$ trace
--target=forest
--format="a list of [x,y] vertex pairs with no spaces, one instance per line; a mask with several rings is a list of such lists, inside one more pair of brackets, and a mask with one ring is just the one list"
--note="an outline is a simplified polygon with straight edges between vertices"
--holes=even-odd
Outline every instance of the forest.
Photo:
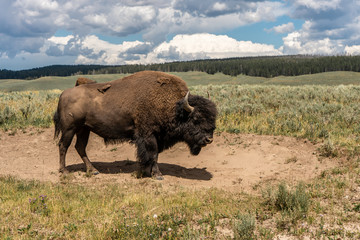
[[179,72],[198,71],[205,72],[209,74],[214,74],[220,72],[227,75],[236,76],[241,74],[251,76],[271,78],[278,76],[295,76],[307,74],[311,74],[334,71],[347,71],[360,72],[360,56],[319,56],[298,55],[294,56],[253,57],[219,59],[211,59],[188,61],[174,62],[144,65],[140,64],[126,65],[115,65],[111,66],[103,65],[55,65],[25,70],[14,71],[4,69],[0,70],[0,79],[33,79],[46,76],[68,76],[82,74],[105,74],[128,73],[132,73],[144,70],[152,70],[168,72]]

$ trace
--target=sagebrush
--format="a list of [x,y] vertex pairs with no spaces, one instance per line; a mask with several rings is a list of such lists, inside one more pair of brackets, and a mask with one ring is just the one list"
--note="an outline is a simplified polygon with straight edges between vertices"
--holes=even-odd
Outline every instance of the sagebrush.
[[[304,138],[313,141],[326,141],[328,148],[323,150],[325,155],[334,156],[338,153],[337,146],[353,152],[360,143],[360,94],[360,86],[349,85],[331,86],[299,86],[295,87],[283,86],[237,85],[210,85],[190,87],[192,93],[207,97],[209,92],[210,97],[216,104],[219,111],[219,117],[217,121],[217,131],[224,131],[232,133],[249,133],[290,136]],[[52,117],[57,105],[58,98],[61,92],[60,90],[50,90],[48,91],[32,91],[5,93],[0,93],[0,128],[5,129],[22,128],[30,126],[47,127],[52,126]]]

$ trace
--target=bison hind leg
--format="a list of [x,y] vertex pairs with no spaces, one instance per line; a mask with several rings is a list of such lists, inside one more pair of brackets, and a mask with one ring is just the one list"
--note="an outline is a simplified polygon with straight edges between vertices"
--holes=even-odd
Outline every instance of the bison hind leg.
[[86,147],[88,142],[90,131],[90,130],[86,128],[82,128],[81,130],[76,133],[77,138],[75,146],[75,148],[83,161],[85,163],[86,169],[87,174],[91,174],[95,175],[99,174],[99,172],[92,164],[88,158],[86,152]]
[[59,141],[59,153],[60,157],[59,166],[59,172],[62,173],[68,173],[68,171],[65,166],[65,160],[67,151],[72,141],[74,135],[74,131],[72,130],[62,131],[62,135]]

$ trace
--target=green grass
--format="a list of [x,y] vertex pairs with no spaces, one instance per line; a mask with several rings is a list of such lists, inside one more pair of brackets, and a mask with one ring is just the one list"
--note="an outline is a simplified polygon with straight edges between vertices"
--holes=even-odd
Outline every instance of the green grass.
[[352,85],[328,86],[298,86],[294,87],[286,86],[238,85],[211,85],[209,86],[197,86],[192,88],[192,93],[206,96],[209,91],[212,100],[216,103],[219,111],[219,116],[217,124],[218,131],[224,131],[232,133],[253,133],[258,134],[290,136],[308,139],[314,142],[325,141],[327,144],[323,150],[325,155],[331,156],[335,156],[338,147],[352,151],[357,151],[360,144],[360,111],[358,106],[360,105],[360,87]]
[[[139,179],[134,183],[95,185],[72,183],[71,177],[63,179],[61,184],[21,180],[0,175],[0,239],[86,239],[90,236],[94,239],[272,239],[281,234],[298,238],[307,237],[311,239],[360,239],[357,227],[360,220],[360,207],[358,202],[360,165],[359,153],[360,149],[360,86],[358,86],[359,73],[339,72],[304,76],[268,79],[239,76],[235,78],[221,74],[209,75],[197,72],[187,73],[174,73],[187,80],[192,93],[207,97],[207,91],[219,109],[218,132],[282,135],[308,139],[314,142],[323,142],[319,151],[322,156],[334,158],[348,157],[342,166],[322,172],[319,177],[308,182],[290,186],[283,183],[259,187],[258,195],[239,192],[229,192],[219,189],[190,190],[175,186],[170,189],[163,189],[159,183],[150,179]],[[0,129],[15,130],[31,126],[52,127],[51,119],[56,107],[60,90],[34,90],[15,92],[0,92]],[[60,89],[73,86],[77,76],[66,78],[47,78],[22,82],[0,81],[0,89],[6,86],[18,90],[42,88],[52,89],[54,84]],[[107,81],[121,77],[112,75],[97,75],[88,77],[98,81]],[[296,162],[296,158],[287,161]]]
[[75,183],[68,178],[59,184],[17,179],[13,177],[0,177],[0,239],[86,239],[90,237],[94,239],[258,239],[272,239],[280,234],[300,238],[306,236],[311,239],[358,239],[360,235],[356,228],[360,219],[356,189],[359,183],[357,177],[360,172],[359,160],[350,166],[324,172],[321,176],[306,184],[302,183],[292,187],[282,183],[271,186],[264,186],[260,188],[262,195],[237,192],[230,192],[215,188],[196,190],[184,189],[178,186],[164,189],[160,183],[151,179],[140,179],[134,182],[126,182],[122,184]]
[[287,85],[291,86],[312,85],[325,85],[329,86],[342,85],[350,85],[348,84],[356,85],[360,85],[360,73],[355,72],[336,71],[338,72],[329,72],[314,74],[295,76],[291,77],[281,76],[273,78],[267,79],[268,81],[264,82],[264,84],[271,85]]
[[[203,85],[190,87],[192,93],[207,97],[207,91],[216,104],[219,111],[219,117],[217,121],[217,131],[235,133],[248,133],[291,136],[308,139],[314,142],[325,142],[324,146],[321,150],[323,155],[327,157],[335,157],[340,154],[339,148],[356,154],[360,145],[360,112],[359,108],[360,102],[360,86],[349,85],[329,86],[274,86],[252,85]],[[24,128],[29,126],[48,127],[52,125],[52,116],[56,109],[58,97],[61,91],[57,90],[44,91],[0,92],[0,128],[7,130],[8,129]]]
[[29,237],[39,239],[49,238],[62,239],[86,239],[90,237],[94,239],[175,239],[184,238],[197,239],[205,237],[217,238],[223,235],[215,226],[220,226],[226,229],[232,229],[231,221],[235,219],[240,209],[245,209],[255,204],[259,204],[258,200],[248,195],[240,193],[229,193],[218,189],[200,190],[196,192],[179,188],[175,188],[171,190],[163,189],[157,182],[148,179],[140,180],[135,184],[126,183],[122,185],[114,184],[109,184],[102,186],[95,185],[91,186],[70,183],[56,184],[20,180],[10,177],[0,177],[0,239],[16,239]]
[[0,90],[8,92],[15,91],[28,91],[47,90],[58,89],[62,90],[76,86],[74,85],[78,77],[85,77],[89,78],[98,82],[105,82],[113,80],[124,77],[126,74],[111,74],[107,75],[105,74],[103,75],[84,75],[64,77],[42,77],[37,79],[31,80],[11,80],[13,79],[5,80],[0,80]]
[[4,92],[0,92],[0,128],[5,129],[3,130],[24,128],[30,126],[44,127],[48,127],[52,126],[52,117],[56,109],[58,101],[58,98],[61,92],[60,90],[50,90],[48,91],[25,91],[9,93]]
[[[201,72],[173,72],[172,74],[179,76],[186,81],[189,86],[204,85],[212,84],[215,85],[227,84],[236,85],[284,85],[291,86],[314,85],[346,85],[351,84],[356,85],[360,85],[360,73],[354,72],[331,72],[316,74],[288,77],[281,76],[273,78],[253,77],[244,75],[240,75],[235,77],[230,76],[219,73],[212,75]],[[99,75],[84,75],[64,77],[44,77],[33,80],[14,80],[10,79],[6,80],[0,80],[0,91],[18,91],[45,90],[58,89],[62,90],[73,87],[77,78],[80,77],[86,77],[99,82],[106,82],[124,77],[127,74],[103,74]]]

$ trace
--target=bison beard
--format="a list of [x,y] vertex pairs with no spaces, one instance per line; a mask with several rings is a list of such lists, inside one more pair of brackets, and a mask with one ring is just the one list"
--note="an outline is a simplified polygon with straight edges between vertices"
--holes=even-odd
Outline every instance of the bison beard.
[[[55,136],[61,135],[59,142],[60,164],[59,172],[67,172],[65,165],[65,155],[74,135],[78,135],[75,147],[86,166],[87,172],[99,173],[88,159],[85,149],[88,141],[90,130],[103,138],[106,143],[129,141],[135,144],[137,149],[137,158],[140,163],[141,175],[151,176],[157,179],[163,179],[157,163],[159,153],[179,142],[186,142],[192,155],[198,155],[203,147],[212,142],[217,112],[215,104],[208,99],[194,95],[190,95],[184,81],[174,76],[159,72],[145,71],[117,80],[108,83],[86,84],[67,90],[60,96],[58,108],[54,116],[55,130]],[[100,92],[106,86],[106,91]]]

